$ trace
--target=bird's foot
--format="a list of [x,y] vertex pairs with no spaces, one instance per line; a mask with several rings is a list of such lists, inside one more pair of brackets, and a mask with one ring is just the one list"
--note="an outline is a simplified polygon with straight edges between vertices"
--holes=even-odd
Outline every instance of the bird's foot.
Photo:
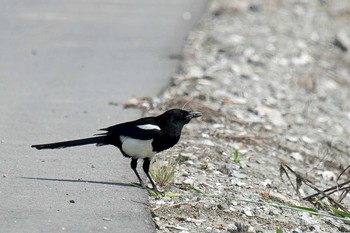
[[160,191],[157,187],[158,186],[149,187],[142,181],[143,182],[135,183],[131,183],[134,185],[140,188],[145,189],[146,189],[151,196],[165,196],[165,192],[164,191]]
[[157,187],[151,187],[153,188],[147,187],[147,189],[148,193],[152,196],[165,196],[165,192],[163,191],[159,191]]

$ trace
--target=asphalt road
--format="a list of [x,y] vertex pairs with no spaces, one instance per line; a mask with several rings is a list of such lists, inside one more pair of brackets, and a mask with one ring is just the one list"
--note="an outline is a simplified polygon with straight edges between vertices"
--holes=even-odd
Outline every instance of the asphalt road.
[[130,182],[137,182],[136,178],[129,166],[130,161],[122,156],[115,148],[87,146],[67,149],[38,151],[30,148],[30,144],[50,142],[65,139],[73,139],[93,135],[97,129],[139,117],[141,112],[107,104],[112,101],[121,103],[134,96],[155,96],[168,84],[170,76],[176,69],[177,61],[169,59],[170,55],[180,53],[184,40],[205,7],[206,1],[198,0],[159,1],[153,0],[82,0],[78,1],[58,0],[7,1],[2,0],[0,11],[0,212],[0,232],[154,232],[145,190],[130,186]]

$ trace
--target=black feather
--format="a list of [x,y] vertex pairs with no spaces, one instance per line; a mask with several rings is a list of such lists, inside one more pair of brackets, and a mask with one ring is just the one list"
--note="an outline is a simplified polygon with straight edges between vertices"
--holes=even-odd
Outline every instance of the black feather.
[[104,145],[106,142],[106,136],[101,136],[97,137],[93,137],[81,139],[67,141],[51,143],[47,144],[42,144],[34,145],[30,146],[39,150],[44,149],[59,149],[69,147],[79,146],[89,144],[93,144]]

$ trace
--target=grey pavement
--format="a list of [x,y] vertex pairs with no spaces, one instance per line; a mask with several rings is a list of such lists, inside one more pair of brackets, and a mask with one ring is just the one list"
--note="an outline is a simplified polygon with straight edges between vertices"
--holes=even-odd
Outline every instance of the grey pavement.
[[121,103],[134,96],[155,96],[167,85],[177,65],[177,61],[168,58],[172,55],[180,52],[187,34],[197,21],[207,2],[200,0],[159,1],[153,0],[82,0],[78,1],[58,0],[21,0],[1,1],[0,11],[0,208],[0,232],[154,232],[146,191],[129,185],[132,182],[136,182],[135,176],[129,167],[129,159],[124,158],[116,148],[88,146],[59,150],[49,150],[39,151],[29,148],[31,144],[91,136],[100,128],[139,117],[141,112],[134,110],[126,110],[119,106],[108,105],[111,101]]

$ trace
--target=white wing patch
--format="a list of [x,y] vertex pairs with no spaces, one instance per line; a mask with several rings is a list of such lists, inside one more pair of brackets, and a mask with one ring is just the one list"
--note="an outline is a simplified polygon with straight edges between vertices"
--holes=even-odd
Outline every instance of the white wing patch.
[[147,140],[143,140],[135,139],[125,136],[120,136],[120,139],[122,143],[122,151],[131,157],[139,159],[147,158],[151,158],[157,153],[153,150],[152,143],[153,139]]
[[151,124],[147,124],[143,125],[138,125],[137,127],[141,129],[148,130],[159,130],[160,132],[161,128],[159,126]]

